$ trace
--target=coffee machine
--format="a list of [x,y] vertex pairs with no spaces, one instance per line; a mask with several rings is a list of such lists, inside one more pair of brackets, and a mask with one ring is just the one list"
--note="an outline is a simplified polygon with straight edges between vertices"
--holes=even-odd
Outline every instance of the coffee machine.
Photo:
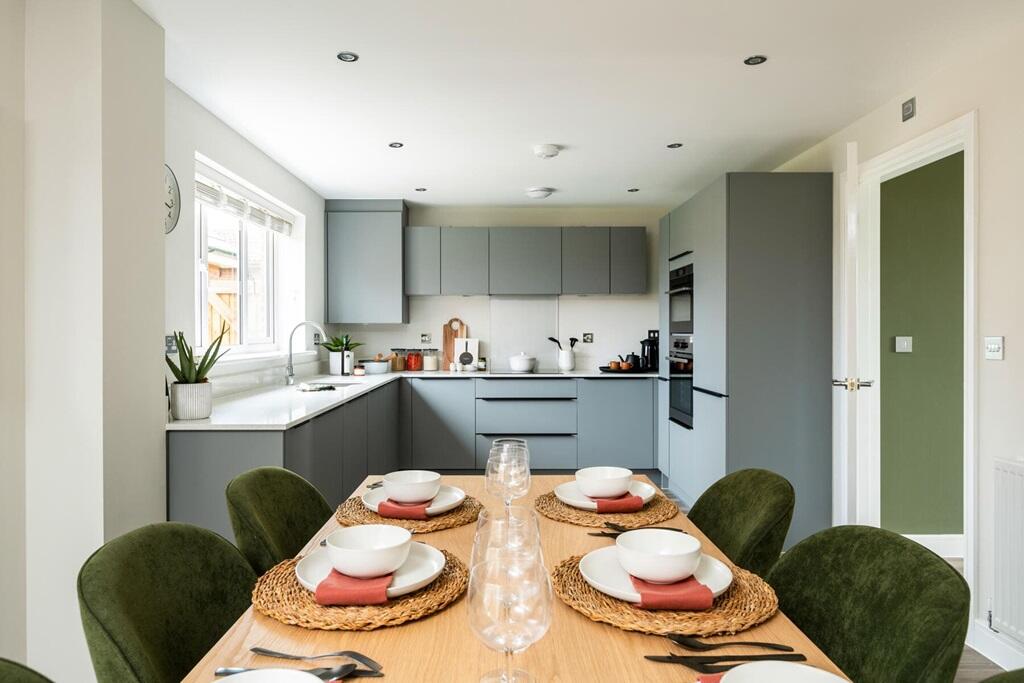
[[650,372],[654,372],[658,370],[659,366],[659,330],[656,329],[648,331],[648,335],[646,339],[641,340],[641,354],[640,367],[643,371]]

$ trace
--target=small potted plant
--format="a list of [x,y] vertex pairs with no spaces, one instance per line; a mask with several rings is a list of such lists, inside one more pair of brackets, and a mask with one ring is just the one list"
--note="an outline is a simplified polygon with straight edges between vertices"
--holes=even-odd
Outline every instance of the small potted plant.
[[329,351],[329,375],[350,375],[354,366],[354,357],[352,351],[363,344],[353,341],[350,334],[345,334],[340,337],[333,337],[328,341],[321,343],[322,347]]
[[223,339],[229,329],[227,323],[222,323],[220,334],[212,342],[201,359],[197,363],[192,348],[185,339],[183,332],[175,331],[174,336],[180,362],[176,365],[169,355],[164,358],[175,379],[174,383],[170,385],[170,402],[172,418],[176,420],[191,420],[208,418],[212,411],[212,385],[207,379],[208,374],[215,364],[228,350],[220,352]]

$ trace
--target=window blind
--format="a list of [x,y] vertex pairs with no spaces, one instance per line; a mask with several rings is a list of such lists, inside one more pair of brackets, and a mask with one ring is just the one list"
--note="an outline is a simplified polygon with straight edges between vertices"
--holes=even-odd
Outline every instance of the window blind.
[[291,235],[293,221],[290,216],[283,216],[266,204],[261,203],[253,194],[246,191],[244,195],[233,188],[227,188],[220,182],[209,177],[197,163],[197,174],[195,180],[195,194],[196,200],[216,207],[246,219],[251,223],[274,231],[284,235]]

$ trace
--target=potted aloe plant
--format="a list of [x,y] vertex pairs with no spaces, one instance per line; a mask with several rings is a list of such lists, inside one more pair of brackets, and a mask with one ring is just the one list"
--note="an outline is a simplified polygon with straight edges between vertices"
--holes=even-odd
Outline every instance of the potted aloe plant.
[[363,343],[353,341],[350,334],[345,334],[340,337],[333,337],[320,345],[329,352],[329,375],[350,375],[354,366],[353,355],[352,351]]
[[212,412],[212,384],[207,380],[207,376],[215,364],[228,350],[220,352],[222,342],[229,329],[227,323],[222,323],[220,334],[215,338],[199,361],[195,360],[193,349],[187,342],[182,332],[175,330],[174,335],[178,352],[178,365],[169,356],[165,356],[165,360],[175,379],[174,383],[170,385],[170,401],[172,417],[176,420],[191,420],[208,418]]

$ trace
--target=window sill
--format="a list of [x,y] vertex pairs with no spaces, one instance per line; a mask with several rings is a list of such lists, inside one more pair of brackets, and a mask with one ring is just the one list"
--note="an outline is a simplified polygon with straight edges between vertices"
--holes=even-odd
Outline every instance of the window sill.
[[[215,365],[209,376],[213,377],[230,375],[274,368],[284,368],[287,364],[287,352],[279,351],[269,352],[252,352],[244,354],[237,354],[229,353]],[[293,363],[297,365],[316,361],[320,355],[314,350],[306,350],[293,353]]]

